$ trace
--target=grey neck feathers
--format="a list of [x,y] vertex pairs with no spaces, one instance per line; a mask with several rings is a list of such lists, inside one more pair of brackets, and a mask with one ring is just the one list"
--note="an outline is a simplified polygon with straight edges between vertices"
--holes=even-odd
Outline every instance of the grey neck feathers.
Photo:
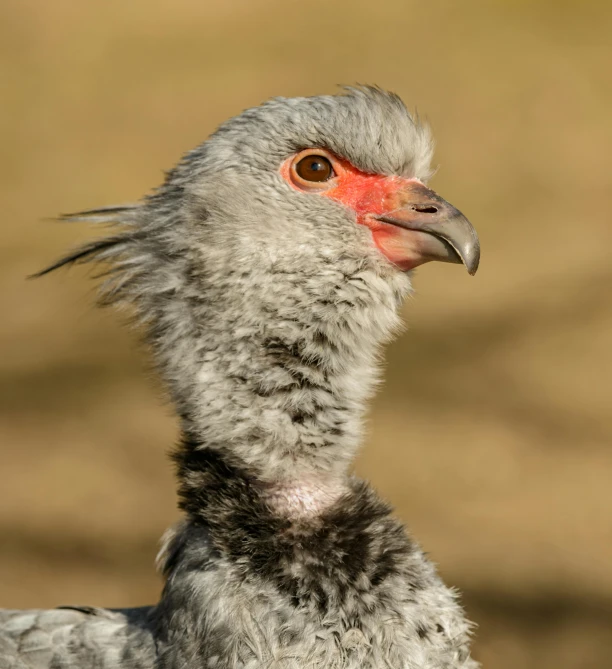
[[194,263],[186,270],[189,279],[173,299],[164,302],[152,327],[152,337],[163,375],[169,383],[187,431],[201,446],[218,452],[239,468],[245,468],[268,489],[271,502],[290,511],[315,512],[342,493],[350,465],[360,441],[363,412],[377,380],[380,346],[398,326],[397,308],[409,288],[407,277],[395,272],[392,279],[380,277],[376,269],[348,258],[322,264],[322,257],[278,258],[257,264],[257,270],[228,269],[227,256],[209,251],[205,262]]
[[[115,236],[91,243],[57,262],[46,271],[74,262],[101,260],[112,263],[108,280],[103,287],[103,303],[126,303],[135,307],[138,316],[145,324],[155,360],[183,420],[183,430],[199,448],[215,450],[240,470],[246,471],[268,491],[270,504],[288,512],[315,513],[332,503],[346,488],[348,471],[360,441],[363,412],[377,382],[381,347],[399,328],[398,308],[410,290],[410,279],[381,258],[375,247],[364,246],[351,256],[341,240],[335,247],[320,227],[318,244],[312,232],[291,244],[279,238],[289,227],[280,223],[275,232],[277,244],[271,243],[258,224],[250,235],[227,234],[228,221],[201,208],[187,216],[181,188],[171,197],[164,189],[141,206],[112,207],[71,216],[121,226]],[[248,227],[248,220],[234,219],[228,225]]]

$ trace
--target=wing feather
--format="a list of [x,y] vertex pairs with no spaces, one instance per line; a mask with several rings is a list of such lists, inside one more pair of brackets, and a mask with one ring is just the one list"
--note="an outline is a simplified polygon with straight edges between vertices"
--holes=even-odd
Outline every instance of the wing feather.
[[151,629],[152,606],[135,609],[112,610],[89,607],[63,607],[58,609],[22,611],[0,610],[0,669],[83,669],[90,666],[99,669],[152,669],[155,665],[155,645]]

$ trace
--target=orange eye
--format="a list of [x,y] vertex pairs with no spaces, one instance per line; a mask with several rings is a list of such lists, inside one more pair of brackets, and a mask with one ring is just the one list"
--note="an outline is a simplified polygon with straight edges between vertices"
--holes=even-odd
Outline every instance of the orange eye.
[[324,182],[335,176],[331,161],[325,156],[317,154],[310,154],[299,160],[295,166],[295,170],[298,176],[302,179],[309,182]]

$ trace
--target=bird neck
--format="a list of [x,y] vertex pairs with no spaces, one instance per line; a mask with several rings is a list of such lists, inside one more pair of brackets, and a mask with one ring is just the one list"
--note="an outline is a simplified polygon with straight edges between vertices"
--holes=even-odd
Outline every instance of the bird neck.
[[161,354],[165,362],[165,375],[170,381],[191,445],[188,451],[205,450],[219,454],[237,470],[248,472],[249,479],[257,481],[260,494],[280,513],[292,515],[317,514],[335,502],[347,488],[350,466],[359,445],[365,404],[377,383],[380,346],[398,326],[398,306],[409,289],[408,278],[394,270],[384,281],[373,269],[343,268],[322,276],[320,272],[288,282],[284,271],[270,272],[272,279],[258,280],[258,275],[250,272],[241,290],[228,290],[227,283],[206,277],[206,284],[186,297],[192,324]]

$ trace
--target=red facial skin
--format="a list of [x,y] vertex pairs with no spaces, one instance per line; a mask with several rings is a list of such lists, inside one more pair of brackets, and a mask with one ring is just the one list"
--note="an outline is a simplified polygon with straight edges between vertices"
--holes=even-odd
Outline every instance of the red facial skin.
[[[386,258],[403,270],[409,270],[424,262],[414,247],[412,232],[378,220],[374,217],[393,211],[401,207],[402,194],[412,185],[422,183],[416,179],[409,179],[397,176],[385,176],[364,173],[347,161],[336,157],[323,150],[306,150],[285,161],[281,168],[281,175],[296,190],[333,199],[355,212],[356,222],[369,228],[372,234],[373,241]],[[327,182],[307,182],[297,176],[294,167],[301,157],[313,153],[327,157],[334,169],[336,175]]]

